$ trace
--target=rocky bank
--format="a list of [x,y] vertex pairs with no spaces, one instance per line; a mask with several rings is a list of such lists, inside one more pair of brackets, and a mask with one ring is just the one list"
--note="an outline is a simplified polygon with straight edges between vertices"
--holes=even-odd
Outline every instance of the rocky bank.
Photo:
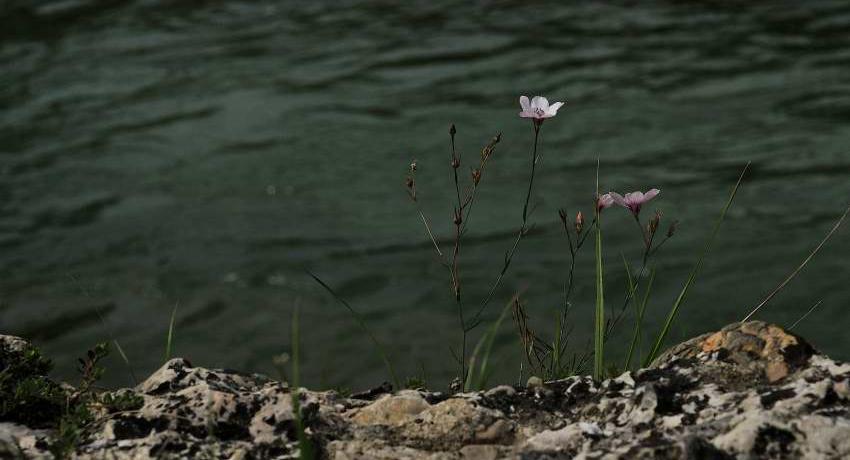
[[[649,368],[598,383],[587,377],[575,377],[528,387],[499,386],[483,392],[453,394],[406,390],[393,393],[379,389],[359,396],[344,397],[334,392],[298,391],[306,434],[320,458],[349,459],[657,459],[850,458],[850,364],[839,363],[817,352],[801,338],[775,326],[757,322],[730,325],[717,332],[706,334],[671,348]],[[94,420],[83,430],[67,455],[80,459],[193,458],[251,459],[298,458],[299,443],[291,387],[263,376],[197,367],[184,359],[172,359],[136,388],[118,390],[112,396],[137,401],[129,407],[93,408]],[[18,409],[0,419],[0,458],[49,458],[58,430],[48,422]],[[17,360],[27,359],[29,345],[21,339],[0,336],[0,379],[9,379],[7,369]],[[55,385],[39,375],[45,385]]]

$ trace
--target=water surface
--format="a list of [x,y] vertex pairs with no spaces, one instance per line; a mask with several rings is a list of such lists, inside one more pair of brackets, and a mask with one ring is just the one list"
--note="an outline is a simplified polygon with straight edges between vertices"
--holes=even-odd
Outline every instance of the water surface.
[[[273,373],[271,357],[289,349],[290,315],[300,305],[306,381],[311,385],[365,387],[384,377],[380,361],[356,323],[304,271],[315,271],[362,312],[381,340],[389,344],[400,372],[443,385],[457,370],[448,347],[458,345],[457,321],[446,274],[435,258],[402,185],[407,164],[417,158],[421,201],[441,238],[451,238],[451,190],[447,127],[456,122],[464,169],[497,131],[504,135],[485,177],[461,257],[464,297],[473,307],[493,281],[520,220],[532,129],[517,117],[519,94],[544,94],[569,104],[544,127],[534,203],[535,232],[522,245],[487,317],[491,320],[513,292],[522,290],[534,325],[545,334],[559,308],[567,262],[566,242],[559,230],[557,208],[588,212],[597,158],[604,189],[662,188],[654,207],[682,223],[679,232],[657,257],[658,273],[647,328],[659,326],[741,168],[750,160],[752,169],[671,338],[682,339],[739,319],[804,258],[848,204],[850,182],[850,7],[844,2],[696,5],[644,2],[639,5],[563,5],[559,2],[424,2],[402,6],[393,2],[181,2],[131,1],[1,2],[0,9],[0,324],[3,332],[28,336],[56,360],[58,376],[72,378],[75,358],[96,341],[118,339],[138,376],[162,363],[169,317],[177,305],[175,349],[196,363]],[[823,351],[847,359],[850,294],[847,259],[850,241],[844,228],[809,267],[758,318],[789,325],[819,299],[824,304],[798,328]],[[632,221],[621,211],[606,218],[609,300],[618,309],[625,283],[621,255],[638,264],[641,245]],[[592,269],[589,251],[582,255],[572,321],[575,349],[582,350],[592,326]],[[507,323],[498,339],[498,380],[515,379],[520,364],[514,331]],[[132,377],[113,354],[107,380],[125,384]]]

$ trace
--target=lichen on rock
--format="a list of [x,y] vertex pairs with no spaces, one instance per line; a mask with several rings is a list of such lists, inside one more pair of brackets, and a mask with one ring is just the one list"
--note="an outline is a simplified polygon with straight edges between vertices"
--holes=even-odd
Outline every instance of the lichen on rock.
[[[342,397],[338,393],[297,389],[306,434],[324,459],[540,459],[573,458],[599,459],[850,458],[850,366],[821,355],[799,337],[771,324],[752,322],[733,325],[674,346],[646,368],[600,382],[581,376],[524,387],[501,386],[482,392],[449,394],[417,390],[367,392],[357,397]],[[297,458],[299,447],[291,387],[259,375],[195,367],[184,359],[172,359],[135,389],[120,390],[141,396],[140,407],[101,411],[73,455],[77,458]],[[53,429],[8,422],[0,424],[0,452],[19,452],[28,457],[51,457],[47,449]],[[16,338],[1,337],[2,357],[27,345]]]

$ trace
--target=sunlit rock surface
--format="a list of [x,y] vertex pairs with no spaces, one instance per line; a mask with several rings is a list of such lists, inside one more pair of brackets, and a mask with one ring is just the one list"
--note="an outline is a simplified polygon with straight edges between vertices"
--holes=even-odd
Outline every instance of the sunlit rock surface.
[[[363,399],[301,389],[299,398],[307,433],[319,457],[333,459],[547,459],[570,458],[603,459],[850,458],[850,367],[817,353],[806,341],[773,325],[751,322],[731,325],[672,347],[649,368],[598,383],[587,377],[575,377],[528,388],[500,386],[487,391],[452,395],[424,391],[374,392]],[[145,399],[140,409],[102,415],[90,426],[75,454],[78,458],[297,458],[299,446],[290,387],[262,376],[194,367],[184,359],[173,359],[133,390]],[[27,427],[12,421],[0,421],[0,457],[14,452],[24,457],[51,457],[47,449],[54,431]],[[16,338],[3,337],[3,347],[20,346]]]

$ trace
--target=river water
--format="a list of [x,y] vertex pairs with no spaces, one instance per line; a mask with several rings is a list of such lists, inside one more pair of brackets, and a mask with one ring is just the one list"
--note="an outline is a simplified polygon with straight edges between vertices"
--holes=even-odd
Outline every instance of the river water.
[[[522,216],[532,124],[517,117],[519,94],[543,94],[568,104],[543,127],[530,236],[522,244],[486,316],[488,325],[513,292],[522,291],[533,326],[546,337],[560,305],[568,258],[557,209],[589,213],[597,158],[603,190],[663,189],[650,208],[663,209],[665,222],[680,220],[680,230],[655,258],[658,273],[644,329],[654,331],[663,320],[742,167],[751,160],[751,169],[670,338],[683,339],[739,319],[807,255],[850,202],[850,4],[839,1],[691,4],[641,1],[639,5],[563,4],[559,2],[399,2],[75,1],[0,3],[0,328],[32,339],[55,359],[57,376],[73,378],[75,358],[99,340],[118,340],[138,378],[163,361],[169,320],[175,307],[174,352],[198,364],[273,373],[272,357],[289,349],[292,311],[300,306],[304,380],[312,386],[364,388],[386,376],[368,338],[341,306],[305,273],[315,272],[361,312],[404,376],[422,376],[438,387],[458,371],[449,351],[460,339],[447,273],[437,261],[403,186],[409,161],[417,159],[419,198],[446,250],[450,250],[452,197],[447,127],[456,123],[463,174],[495,132],[503,135],[483,180],[460,255],[464,298],[472,311],[495,278]],[[849,229],[843,228],[812,263],[756,317],[788,325],[819,300],[823,304],[797,328],[821,349],[845,360],[850,339]],[[640,237],[625,211],[605,211],[607,293],[612,311],[621,305],[625,281],[622,259],[639,264]],[[591,250],[581,253],[571,323],[573,350],[583,350],[592,328],[593,274]],[[496,340],[496,380],[513,381],[520,361],[515,332],[507,320]],[[133,377],[115,352],[108,360],[107,382],[124,385]],[[629,315],[609,354],[621,358]]]

